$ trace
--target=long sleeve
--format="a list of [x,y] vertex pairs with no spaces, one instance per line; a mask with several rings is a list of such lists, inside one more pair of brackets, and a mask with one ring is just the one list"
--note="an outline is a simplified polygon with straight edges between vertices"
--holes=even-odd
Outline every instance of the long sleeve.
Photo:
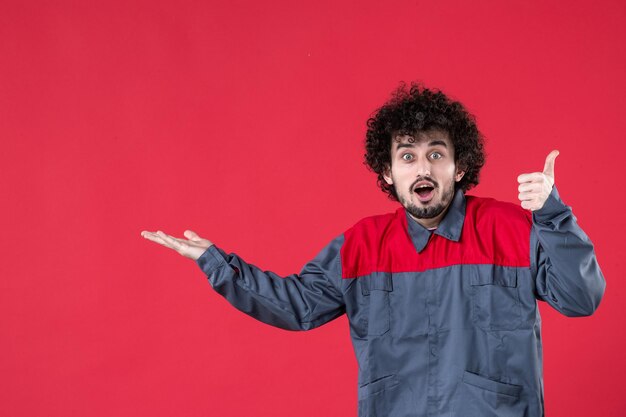
[[591,315],[597,308],[604,294],[606,283],[597,261],[592,242],[578,225],[570,207],[562,202],[555,186],[542,208],[533,212],[532,217],[533,223],[531,233],[531,267],[536,285],[537,297],[546,302],[563,314],[571,317]]
[[224,297],[237,309],[267,324],[289,330],[309,330],[322,325],[342,315],[345,311],[343,296],[339,288],[341,277],[340,249],[343,242],[343,234],[332,241],[311,261],[304,266],[299,274],[293,274],[283,278],[270,271],[266,271],[246,262],[234,253],[227,254],[216,246],[211,246],[196,262],[206,275],[212,288]]

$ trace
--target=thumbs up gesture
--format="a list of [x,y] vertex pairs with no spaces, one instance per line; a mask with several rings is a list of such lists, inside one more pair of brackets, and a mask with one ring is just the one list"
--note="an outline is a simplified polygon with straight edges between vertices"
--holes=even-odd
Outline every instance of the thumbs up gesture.
[[541,209],[551,192],[555,181],[554,170],[555,159],[559,154],[559,150],[553,150],[546,158],[543,172],[526,173],[518,176],[518,181],[520,184],[518,188],[519,192],[519,199],[523,208],[533,211]]

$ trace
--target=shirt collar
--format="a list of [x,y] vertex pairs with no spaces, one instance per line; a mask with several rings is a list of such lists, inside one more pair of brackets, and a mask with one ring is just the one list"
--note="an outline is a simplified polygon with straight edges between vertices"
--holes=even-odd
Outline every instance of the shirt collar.
[[464,221],[465,215],[466,202],[464,194],[461,189],[457,189],[446,214],[435,231],[430,231],[411,217],[409,213],[405,210],[407,221],[409,234],[417,252],[421,252],[425,248],[430,238],[432,232],[450,240],[457,242],[459,241]]

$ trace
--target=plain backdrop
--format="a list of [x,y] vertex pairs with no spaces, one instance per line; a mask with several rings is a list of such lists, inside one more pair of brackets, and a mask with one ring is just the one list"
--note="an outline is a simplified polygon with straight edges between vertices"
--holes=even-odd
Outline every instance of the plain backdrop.
[[549,417],[622,416],[626,407],[621,379],[626,371],[624,317],[624,171],[626,4],[622,1],[312,1],[34,1],[0,0],[0,229],[0,416],[263,416],[357,416],[357,369],[345,316],[309,332],[292,332],[269,327],[237,311],[213,291],[196,263],[140,237],[141,230],[161,230],[179,237],[187,227],[254,264],[284,275],[296,272],[326,244],[363,217],[395,210],[363,163],[365,122],[402,81],[418,80],[466,104],[485,136],[488,158],[480,185],[469,193],[517,202],[517,175],[541,170],[549,150],[560,149],[555,168],[557,188],[593,241],[608,287],[598,311],[591,317],[567,319],[542,302],[546,412]]

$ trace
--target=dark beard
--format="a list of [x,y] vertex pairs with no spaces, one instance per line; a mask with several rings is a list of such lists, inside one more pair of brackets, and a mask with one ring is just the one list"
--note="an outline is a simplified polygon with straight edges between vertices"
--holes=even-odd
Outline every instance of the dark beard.
[[437,216],[443,212],[447,208],[451,201],[453,197],[454,193],[454,185],[452,184],[445,189],[442,198],[441,203],[435,205],[422,208],[418,207],[414,204],[409,201],[401,201],[401,203],[409,213],[415,218],[433,218]]

